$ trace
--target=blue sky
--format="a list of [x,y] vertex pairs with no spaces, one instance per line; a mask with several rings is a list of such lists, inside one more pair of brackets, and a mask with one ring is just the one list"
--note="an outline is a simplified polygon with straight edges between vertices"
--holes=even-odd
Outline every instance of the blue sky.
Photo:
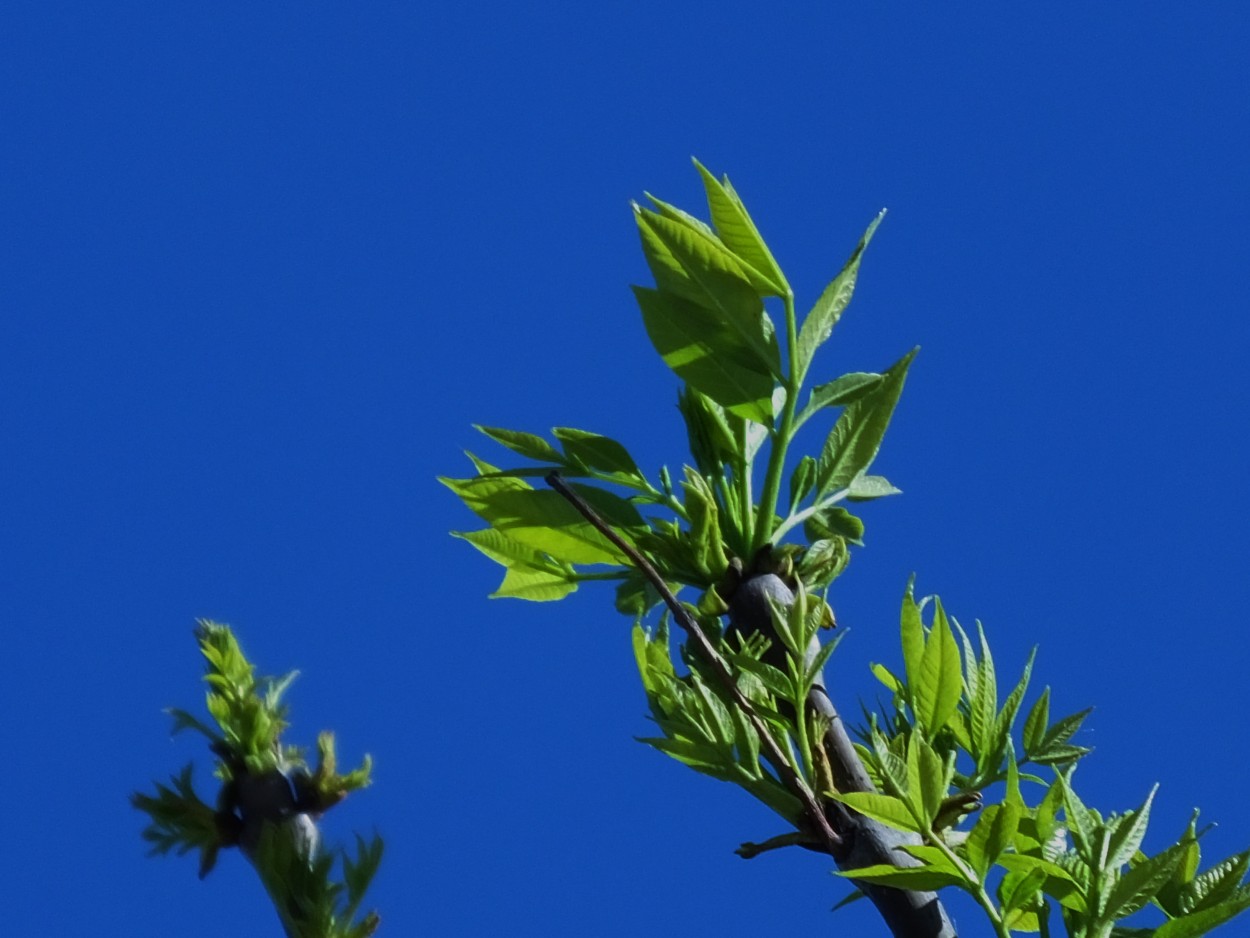
[[463,470],[462,449],[490,450],[469,424],[585,427],[623,440],[646,469],[684,460],[673,378],[650,348],[627,285],[647,281],[627,203],[647,191],[694,209],[702,196],[689,156],[731,176],[805,305],[811,303],[879,207],[891,209],[866,258],[857,297],[814,376],[883,368],[915,343],[922,347],[878,465],[906,494],[867,507],[867,543],[833,593],[840,620],[852,627],[830,675],[843,709],[877,693],[866,663],[896,662],[897,604],[910,572],[964,622],[982,619],[1004,670],[1041,644],[1035,687],[1052,684],[1056,709],[1098,706],[1079,741],[1098,748],[1079,773],[1088,802],[1127,809],[1159,780],[1154,844],[1178,834],[1194,804],[1219,824],[1206,849],[1222,856],[1250,845],[1244,796],[1245,530],[1250,522],[1246,286],[1250,220],[1249,13],[1243,4],[724,4],[451,4],[94,5],[17,2],[0,14],[0,413],[7,784],[6,934],[278,934],[260,887],[237,855],[200,883],[191,860],[145,860],[127,794],[203,755],[191,738],[169,741],[165,705],[200,706],[199,665],[189,630],[198,615],[232,623],[263,670],[302,672],[292,691],[295,742],[336,728],[345,760],[373,753],[377,784],[330,816],[332,835],[377,828],[390,847],[374,895],[387,935],[629,935],[660,928],[734,937],[780,926],[797,932],[875,934],[870,911],[827,912],[844,891],[815,854],[737,859],[735,845],[779,832],[769,815],[735,789],[698,777],[631,740],[649,731],[624,621],[605,590],[586,589],[557,606],[487,601],[498,570],[445,532],[474,520],[433,477]]

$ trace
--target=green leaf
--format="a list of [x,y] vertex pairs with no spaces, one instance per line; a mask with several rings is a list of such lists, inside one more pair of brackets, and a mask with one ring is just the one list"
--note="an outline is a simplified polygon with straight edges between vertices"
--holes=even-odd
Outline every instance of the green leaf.
[[[1250,852],[1241,852],[1219,863],[1204,872],[1192,880],[1187,891],[1192,903],[1185,911],[1195,911],[1223,902],[1237,891],[1250,865]],[[1186,848],[1185,863],[1193,863],[1197,850],[1197,840],[1183,839],[1182,843]]]
[[1154,932],[1154,938],[1195,938],[1206,934],[1250,908],[1250,893],[1246,893],[1226,902],[1179,917],[1163,924]]
[[1125,816],[1109,838],[1108,853],[1105,869],[1118,869],[1126,864],[1134,857],[1144,837],[1149,821],[1151,805],[1158,788],[1157,783],[1151,790],[1141,807]]
[[908,368],[918,349],[913,349],[887,371],[879,387],[844,409],[825,442],[818,461],[817,490],[822,494],[848,487],[855,477],[866,471],[875,460],[904,384]]
[[797,350],[797,377],[801,379],[806,374],[815,352],[828,338],[850,301],[856,285],[862,255],[885,214],[883,209],[870,224],[852,254],[840,272],[825,289],[805,318],[798,337]]
[[935,601],[934,619],[921,656],[918,681],[910,688],[917,720],[931,736],[940,732],[957,707],[962,693],[962,671],[959,651],[939,599]]
[[[536,490],[516,478],[480,478],[467,480],[439,479],[463,499],[470,509],[512,540],[564,562],[579,564],[622,564],[626,562],[624,555],[600,533],[567,501],[554,491]],[[642,528],[642,518],[629,502],[608,492],[584,486],[574,486],[607,522],[619,529]]]
[[847,805],[858,812],[897,829],[920,833],[920,827],[905,803],[897,797],[871,792],[847,792],[845,793],[828,793],[830,797]]
[[861,474],[852,479],[847,489],[847,498],[853,501],[865,501],[896,494],[901,494],[901,490],[892,485],[887,479],[881,476]]
[[1066,907],[1079,912],[1086,912],[1086,902],[1080,886],[1068,871],[1054,862],[1037,857],[1011,853],[1002,853],[996,861],[999,866],[1014,872],[1029,873],[1036,869],[1041,871],[1047,876],[1043,891]]
[[877,663],[873,663],[869,666],[871,671],[892,693],[897,694],[901,692],[903,688],[902,682],[887,668],[883,665]]
[[652,266],[660,292],[671,292],[713,312],[715,320],[736,333],[744,345],[765,362],[774,377],[781,377],[780,354],[774,328],[766,314],[757,287],[762,284],[752,283],[752,271],[745,267],[717,240],[684,223],[636,206],[636,215],[640,229],[650,231],[679,266],[683,279],[674,282],[670,266],[666,262],[658,269]]
[[1034,752],[1041,750],[1049,717],[1049,706],[1050,688],[1046,687],[1033,705],[1026,719],[1023,730],[1023,740],[1025,756],[1031,759]]
[[[1005,918],[1011,912],[1032,904],[1045,883],[1046,877],[1043,871],[1035,869],[1027,872],[1008,872],[999,884],[998,891],[1002,912]],[[1016,924],[1016,930],[1027,930]],[[1019,923],[1020,918],[1012,921]]]
[[520,566],[509,567],[498,588],[490,594],[490,598],[514,598],[540,602],[559,600],[576,591],[578,585],[576,580],[561,572],[544,569]]
[[790,479],[790,511],[794,512],[802,501],[810,492],[815,481],[816,460],[810,456],[803,456],[795,467]]
[[[1107,901],[1107,915],[1117,919],[1126,917],[1138,911],[1154,899],[1157,893],[1166,886],[1183,857],[1183,845],[1177,843],[1161,853],[1136,864],[1123,875],[1115,885]],[[1114,868],[1108,864],[1108,869]]]
[[833,381],[813,388],[806,410],[812,413],[823,408],[845,406],[865,396],[880,386],[884,376],[877,373],[868,373],[856,372],[843,375]]
[[912,734],[908,742],[907,762],[908,784],[908,802],[919,823],[926,829],[930,829],[947,793],[947,781],[944,763],[921,734]]
[[551,433],[562,442],[568,460],[605,473],[616,473],[640,478],[642,474],[635,462],[623,445],[607,436],[568,427],[556,427]]
[[969,835],[966,845],[969,862],[983,880],[990,868],[1010,845],[1015,836],[1020,820],[1020,810],[1014,803],[1008,802],[999,805],[992,805],[984,809],[981,816]]
[[901,617],[901,640],[904,663],[904,674],[908,685],[914,687],[920,681],[921,662],[925,646],[925,637],[920,608],[914,598],[914,574],[908,581],[902,604]]
[[804,533],[810,542],[836,537],[843,537],[854,543],[860,543],[865,528],[861,519],[840,506],[834,505],[811,514],[804,524]]
[[559,453],[542,437],[530,433],[474,424],[475,429],[511,450],[527,458],[542,462],[561,465],[564,461]]
[[690,385],[733,413],[767,426],[772,420],[772,398],[774,379],[767,363],[707,309],[674,295],[640,287],[633,287],[648,335],[667,365]]
[[723,244],[741,261],[769,283],[769,293],[780,297],[787,294],[790,288],[781,270],[741,201],[730,185],[727,176],[721,183],[696,159],[694,163],[702,178],[705,188],[712,222]]
[[936,869],[928,867],[916,867],[900,868],[885,864],[846,871],[834,871],[836,875],[858,882],[864,882],[910,890],[936,890],[951,886],[963,885],[965,877],[948,869]]

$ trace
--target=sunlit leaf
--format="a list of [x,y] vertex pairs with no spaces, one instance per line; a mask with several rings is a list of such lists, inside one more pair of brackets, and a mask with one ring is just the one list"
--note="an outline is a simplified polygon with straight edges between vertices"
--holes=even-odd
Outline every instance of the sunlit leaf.
[[511,450],[525,457],[541,462],[556,464],[561,464],[563,460],[558,452],[544,438],[530,433],[474,424],[474,427],[482,433]]
[[712,222],[721,240],[730,251],[768,282],[772,295],[783,296],[790,290],[785,277],[744,206],[730,185],[727,177],[720,182],[696,159],[695,164],[704,183]]
[[799,377],[805,375],[816,350],[827,340],[850,301],[856,284],[862,255],[885,214],[884,209],[870,224],[850,257],[841,271],[825,289],[805,318],[798,337],[797,353]]
[[934,620],[925,644],[920,663],[918,679],[911,689],[917,720],[931,734],[936,734],[943,728],[959,703],[963,684],[959,651],[939,599],[935,601]]
[[858,812],[895,828],[906,831],[920,832],[921,826],[903,801],[894,796],[870,792],[848,792],[844,793],[829,793],[831,797],[846,804]]
[[911,890],[935,890],[954,885],[961,885],[965,880],[958,872],[947,869],[936,869],[928,867],[916,867],[900,868],[883,864],[853,870],[835,871],[836,875],[857,881]]
[[917,351],[913,349],[886,372],[880,385],[844,409],[827,438],[818,460],[817,489],[821,494],[845,488],[857,476],[866,471],[874,461],[902,390],[909,366]]
[[606,473],[617,473],[638,477],[642,474],[633,459],[623,445],[608,437],[587,431],[565,427],[553,428],[552,434],[562,443],[569,460]]

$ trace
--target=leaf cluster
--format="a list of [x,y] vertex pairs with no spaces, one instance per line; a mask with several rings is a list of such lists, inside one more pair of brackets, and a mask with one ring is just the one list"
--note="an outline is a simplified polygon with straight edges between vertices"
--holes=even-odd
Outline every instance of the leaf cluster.
[[[658,353],[681,381],[678,404],[689,439],[690,461],[675,475],[663,466],[652,480],[621,443],[599,433],[557,426],[547,438],[533,433],[478,425],[485,436],[534,464],[500,468],[471,454],[475,476],[441,479],[488,527],[456,534],[506,569],[495,596],[547,601],[564,598],[588,580],[617,582],[617,608],[636,618],[659,603],[659,597],[613,545],[557,494],[530,483],[555,471],[578,482],[575,488],[616,531],[646,556],[673,588],[694,587],[710,611],[719,606],[714,592],[728,572],[771,547],[810,591],[823,590],[847,566],[850,547],[862,543],[864,525],[846,504],[898,493],[885,478],[869,474],[903,386],[914,350],[882,372],[854,372],[813,388],[799,407],[811,362],[851,301],[864,251],[882,217],[876,217],[841,269],[800,323],[790,286],[728,178],[718,179],[695,161],[707,196],[710,224],[656,197],[633,209],[643,251],[656,285],[634,288],[646,331]],[[838,416],[816,455],[788,461],[791,442],[808,421],[836,412]],[[783,322],[780,330],[766,306],[780,303]],[[801,531],[803,543],[784,543]]]
[[[1238,854],[1200,875],[1196,817],[1178,841],[1153,856],[1142,852],[1154,790],[1137,809],[1105,816],[1083,804],[1074,787],[1074,765],[1091,751],[1070,741],[1089,712],[1085,710],[1049,723],[1049,687],[1031,707],[1018,740],[1012,733],[1030,681],[1034,655],[1030,655],[1020,678],[1000,706],[993,659],[983,630],[978,623],[976,645],[934,598],[930,622],[924,623],[925,602],[916,603],[909,583],[901,612],[902,676],[878,664],[872,670],[892,694],[892,712],[879,720],[871,715],[859,750],[882,792],[830,795],[861,813],[923,838],[923,845],[905,848],[921,865],[906,869],[884,866],[843,871],[840,875],[862,882],[918,889],[958,888],[969,893],[981,904],[998,934],[1049,932],[1049,915],[1057,908],[1070,938],[1198,936],[1250,907],[1250,886],[1243,885],[1250,853]],[[1165,918],[1154,928],[1130,928],[1124,922],[1151,905]],[[1050,780],[1020,770],[1029,763],[1054,770]],[[976,819],[962,830],[960,821]]]
[[[861,815],[907,833],[912,866],[879,865],[842,872],[856,882],[922,890],[953,887],[972,893],[999,935],[1048,931],[1055,908],[1072,938],[1199,935],[1247,907],[1244,854],[1197,873],[1197,835],[1192,831],[1154,857],[1140,851],[1151,804],[1106,818],[1081,804],[1073,788],[1073,766],[1090,751],[1074,741],[1089,710],[1051,720],[1049,687],[1024,712],[1034,655],[1001,701],[993,656],[981,626],[970,636],[940,605],[916,601],[909,585],[901,613],[902,668],[872,667],[891,697],[882,714],[869,714],[856,751],[877,791],[837,790],[825,726],[808,704],[835,643],[820,644],[819,627],[834,622],[826,593],[865,534],[855,504],[899,492],[886,478],[871,473],[916,350],[881,371],[854,371],[808,388],[809,370],[854,296],[863,255],[883,216],[875,217],[840,270],[802,318],[796,312],[795,293],[732,185],[695,162],[707,199],[709,222],[654,197],[632,209],[654,285],[633,288],[648,337],[680,384],[677,404],[687,432],[690,459],[676,474],[662,466],[653,480],[616,439],[559,426],[548,437],[483,425],[478,430],[529,463],[502,469],[470,454],[474,476],[441,479],[487,526],[456,534],[506,569],[495,596],[557,601],[591,580],[616,583],[616,609],[634,618],[633,650],[658,733],[642,740],[700,773],[738,785],[775,811],[794,830],[740,850],[745,857],[783,845],[831,846],[813,833],[812,797],[827,817]],[[772,611],[769,634],[727,631],[724,619],[739,585],[766,574],[781,577],[795,601]],[[715,645],[717,663],[672,646],[665,612],[650,630],[643,617],[684,587],[696,591],[695,601],[668,607]],[[553,473],[576,481],[571,489],[642,560],[636,562],[561,494],[530,484]],[[806,455],[791,450],[801,431],[832,416],[824,439]],[[1131,930],[1123,921],[1151,904],[1166,920],[1156,928]],[[652,567],[669,597],[639,568]]]
[[[359,767],[343,775],[338,772],[333,733],[322,732],[317,739],[317,763],[310,767],[299,748],[283,744],[281,736],[287,725],[287,709],[282,697],[296,675],[291,673],[279,679],[258,676],[228,626],[201,620],[194,634],[205,662],[207,722],[182,709],[171,709],[175,733],[191,728],[205,736],[215,757],[214,773],[221,786],[214,807],[199,797],[192,782],[193,764],[188,764],[167,784],[156,783],[155,794],[134,793],[130,801],[150,819],[142,835],[152,846],[152,854],[199,852],[201,878],[211,871],[222,848],[240,846],[256,868],[275,905],[288,935],[300,938],[363,938],[377,929],[377,913],[358,914],[361,901],[381,859],[383,844],[377,835],[367,842],[358,837],[355,859],[342,850],[321,851],[315,819],[353,791],[369,785],[371,765],[368,755]],[[342,882],[335,880],[335,864],[342,866]]]

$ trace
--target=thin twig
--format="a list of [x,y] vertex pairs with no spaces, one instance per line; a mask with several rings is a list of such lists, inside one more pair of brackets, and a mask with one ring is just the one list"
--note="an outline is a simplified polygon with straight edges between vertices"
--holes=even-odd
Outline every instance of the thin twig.
[[842,838],[833,828],[812,791],[792,767],[760,716],[739,688],[729,665],[718,652],[686,608],[678,601],[660,575],[646,558],[607,524],[587,502],[565,484],[558,471],[553,471],[545,479],[548,485],[571,503],[583,517],[621,551],[643,574],[661,597],[702,658],[707,662],[729,696],[751,723],[760,740],[762,747],[786,786],[800,802],[811,826],[832,854],[842,845]]

